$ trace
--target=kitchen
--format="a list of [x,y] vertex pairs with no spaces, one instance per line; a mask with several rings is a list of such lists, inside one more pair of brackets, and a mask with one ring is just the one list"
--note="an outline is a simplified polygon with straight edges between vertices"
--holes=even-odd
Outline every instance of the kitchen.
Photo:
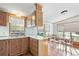
[[[28,54],[35,56],[41,56],[48,55],[48,38],[45,34],[45,32],[43,28],[43,18],[42,5],[38,3],[33,4],[35,3],[18,4],[17,3],[13,4],[8,4],[2,3],[4,4],[0,4],[0,56],[21,56],[25,55],[28,56]],[[17,7],[16,5],[20,6],[18,5],[24,6],[24,5],[26,6],[26,10],[25,7],[22,7],[30,14],[27,16],[22,13],[20,12],[22,11],[16,10],[17,9],[12,7],[12,6],[16,6]],[[31,6],[33,10],[31,11],[28,10],[31,9]],[[30,7],[27,6],[29,5]],[[7,9],[6,7],[7,5]],[[14,9],[11,9],[12,8]]]
[[74,4],[68,3],[0,3],[0,56],[78,56],[79,54],[79,25],[78,27],[79,23],[79,8],[75,7],[78,6],[79,6],[79,4],[73,3]]

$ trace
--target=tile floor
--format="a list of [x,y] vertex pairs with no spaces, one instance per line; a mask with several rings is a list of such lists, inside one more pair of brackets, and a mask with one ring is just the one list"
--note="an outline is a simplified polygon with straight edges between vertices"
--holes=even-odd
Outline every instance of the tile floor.
[[48,55],[51,56],[63,56],[63,52],[59,52],[59,50],[54,48],[56,47],[55,46],[51,41],[48,45]]

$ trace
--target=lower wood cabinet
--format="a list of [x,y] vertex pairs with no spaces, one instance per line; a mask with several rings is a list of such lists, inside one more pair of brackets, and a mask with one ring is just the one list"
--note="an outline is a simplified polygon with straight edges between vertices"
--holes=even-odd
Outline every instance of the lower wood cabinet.
[[13,39],[9,40],[9,45],[8,43],[9,49],[8,48],[9,51],[9,55],[11,56],[15,56],[27,53],[28,51],[28,38],[20,38],[16,39]]
[[0,40],[0,56],[16,56],[24,54],[28,52],[28,38],[16,38],[12,39]]
[[45,40],[39,40],[39,56],[48,56],[48,39],[43,39]]
[[30,52],[35,56],[48,56],[48,39],[40,40],[32,38],[30,38]]
[[30,39],[30,52],[35,56],[39,55],[38,54],[38,40],[31,38]]
[[21,42],[23,41],[20,39],[12,39],[8,41],[8,51],[10,56],[13,56],[20,55],[22,47]]
[[22,52],[23,54],[28,53],[28,38],[22,38]]
[[24,37],[26,38],[16,38],[12,39],[0,40],[0,56],[17,56],[28,53],[29,52],[33,53],[32,54],[32,55],[37,56],[47,56],[48,54],[48,39],[44,40],[46,39],[42,40],[40,40],[29,37],[30,38],[26,37],[28,38]]
[[0,56],[7,56],[8,54],[8,41],[6,40],[0,40]]

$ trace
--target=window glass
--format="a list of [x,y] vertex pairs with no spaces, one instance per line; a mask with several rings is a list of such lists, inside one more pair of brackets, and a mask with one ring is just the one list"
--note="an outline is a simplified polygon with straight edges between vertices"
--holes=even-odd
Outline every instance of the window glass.
[[70,32],[65,32],[64,34],[66,39],[71,39],[70,36]]
[[24,35],[24,20],[21,18],[19,18],[15,16],[11,16],[10,18],[9,25],[10,32],[10,36],[20,36]]
[[61,32],[58,32],[58,37],[63,38],[63,34],[65,33]]
[[72,32],[72,37],[74,40],[75,41],[79,41],[79,33],[77,32]]

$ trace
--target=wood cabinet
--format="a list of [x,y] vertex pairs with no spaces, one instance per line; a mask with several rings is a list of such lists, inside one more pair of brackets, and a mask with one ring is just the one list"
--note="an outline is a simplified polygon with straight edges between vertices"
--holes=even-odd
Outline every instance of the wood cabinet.
[[30,39],[30,52],[35,56],[39,55],[38,54],[38,40],[31,38]]
[[8,49],[9,53],[7,53],[11,56],[15,56],[27,53],[28,51],[28,38],[15,38],[17,39],[12,39],[8,40]]
[[8,13],[4,12],[0,12],[0,26],[6,26],[7,24],[8,17]]
[[28,16],[25,21],[26,27],[31,27],[32,25],[32,17],[30,16]]
[[8,41],[6,40],[0,40],[0,56],[7,56],[8,54]]
[[8,40],[8,49],[9,47],[8,51],[10,56],[13,56],[20,55],[21,51],[21,47],[22,49],[21,44],[22,40],[20,39],[12,39]]
[[28,37],[26,38],[16,38],[12,39],[0,40],[0,56],[16,56],[27,53],[28,51]]
[[29,16],[28,15],[25,19],[25,27],[34,27],[32,26],[42,27],[43,25],[43,14],[42,9],[42,5],[41,5],[37,3],[35,3],[36,10]]
[[39,27],[43,26],[43,15],[41,14],[44,14],[40,11],[36,11],[36,26]]
[[37,3],[35,5],[36,9],[35,14],[36,23],[35,21],[36,25],[36,26],[40,27],[43,26],[43,14],[42,9],[42,5],[41,5]]
[[41,40],[33,39],[35,38],[30,38],[30,52],[35,56],[48,56],[48,39]]
[[33,42],[32,38],[30,38],[30,52],[33,54],[32,52]]
[[45,40],[39,40],[39,56],[48,56],[48,39],[43,39]]
[[22,52],[23,54],[28,53],[28,37],[26,38],[22,38]]
[[12,39],[0,40],[0,56],[16,56],[28,53],[29,51],[35,56],[47,56],[48,54],[48,40],[47,39],[45,40],[39,40],[29,37],[31,38],[26,37],[28,38],[24,37],[26,38],[16,38]]

